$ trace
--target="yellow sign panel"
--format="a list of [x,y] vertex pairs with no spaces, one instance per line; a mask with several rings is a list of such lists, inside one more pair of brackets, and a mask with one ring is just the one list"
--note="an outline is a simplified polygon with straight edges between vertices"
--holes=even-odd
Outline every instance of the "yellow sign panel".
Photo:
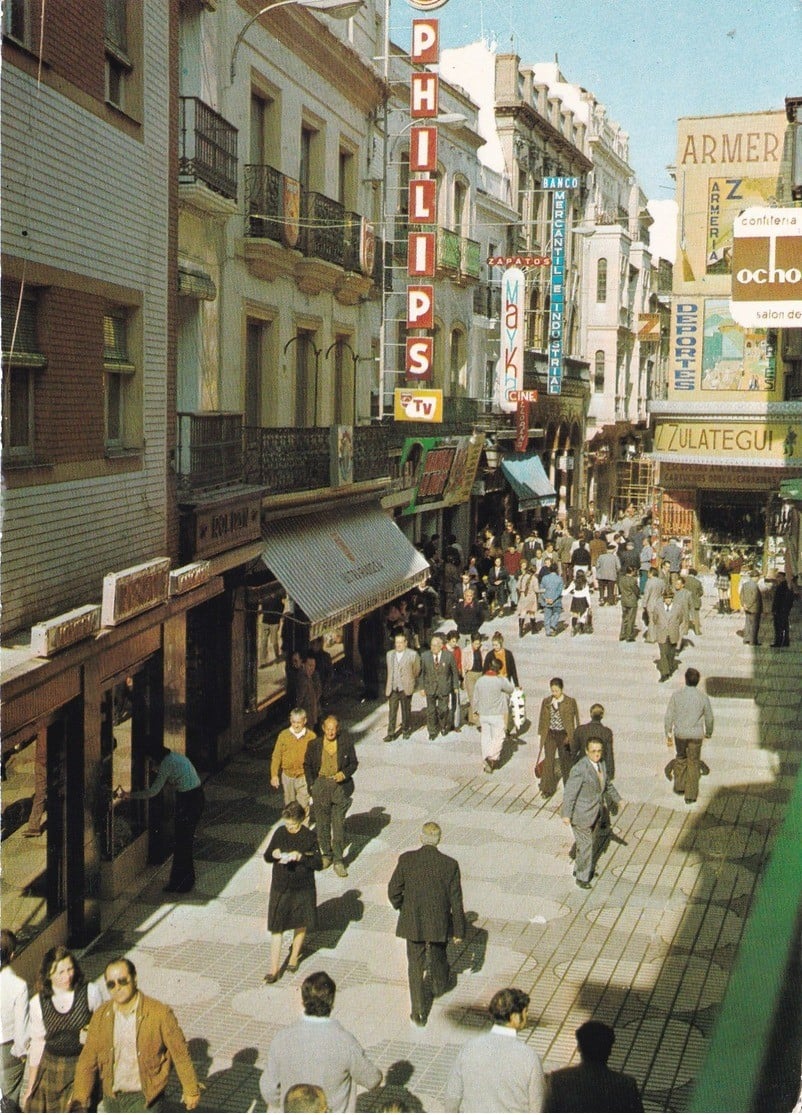
[[443,391],[438,389],[423,389],[401,388],[394,391],[394,417],[396,421],[405,421],[441,423],[443,419]]
[[678,460],[717,458],[725,463],[729,460],[748,458],[757,466],[763,463],[796,463],[802,452],[802,422],[765,422],[760,421],[726,422],[705,421],[697,422],[667,420],[656,423],[654,441],[654,452],[662,461],[670,461],[674,456]]

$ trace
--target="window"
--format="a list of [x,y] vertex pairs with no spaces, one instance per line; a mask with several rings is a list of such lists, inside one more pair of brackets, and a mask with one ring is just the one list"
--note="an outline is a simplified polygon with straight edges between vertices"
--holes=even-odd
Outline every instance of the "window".
[[317,423],[317,399],[319,386],[318,381],[320,351],[315,344],[315,332],[307,329],[298,329],[295,339],[295,427],[300,428],[314,427]]
[[105,74],[106,80],[105,97],[107,102],[122,110],[127,110],[126,84],[133,67],[128,51],[128,33],[127,0],[105,0],[105,22],[104,35],[106,59],[105,64]]
[[311,188],[311,180],[312,170],[311,166],[312,158],[312,146],[315,133],[310,127],[303,126],[301,132],[299,175],[299,180],[303,189],[307,191]]
[[350,150],[341,149],[339,153],[338,176],[338,192],[337,199],[346,210],[353,210],[355,206],[355,160],[353,154]]
[[603,393],[605,386],[605,354],[603,350],[597,350],[595,354],[594,365],[594,378],[593,389],[595,393]]
[[467,366],[465,336],[464,330],[460,328],[453,328],[451,335],[450,360],[450,386],[452,395],[464,395],[467,390]]
[[31,460],[34,455],[34,397],[35,373],[45,367],[45,357],[39,350],[37,338],[37,321],[38,303],[36,295],[31,293],[29,288],[9,287],[2,295],[3,426],[3,448],[8,460]]
[[606,301],[607,297],[607,262],[606,258],[599,258],[597,265],[596,288],[596,301],[602,303]]
[[6,0],[3,15],[3,33],[26,47],[30,47],[32,42],[30,0]]
[[453,222],[453,230],[459,233],[462,233],[467,197],[467,186],[462,182],[457,179],[454,183]]
[[267,324],[258,320],[248,319],[246,326],[245,406],[245,425],[255,427],[262,426],[262,375],[264,360],[264,332]]
[[106,445],[110,448],[122,449],[130,445],[133,421],[132,408],[133,383],[137,367],[130,361],[128,337],[129,324],[128,311],[124,309],[116,309],[104,315],[104,357]]

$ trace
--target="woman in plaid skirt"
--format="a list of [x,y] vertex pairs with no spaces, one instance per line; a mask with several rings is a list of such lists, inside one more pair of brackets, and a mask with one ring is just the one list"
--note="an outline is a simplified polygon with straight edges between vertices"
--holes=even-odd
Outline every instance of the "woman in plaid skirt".
[[31,1039],[29,1052],[28,1085],[21,1102],[23,1110],[31,1112],[63,1112],[68,1110],[77,1060],[92,1013],[104,999],[97,985],[87,983],[73,954],[63,946],[56,946],[45,953],[36,984],[36,993],[30,1001],[30,1021]]

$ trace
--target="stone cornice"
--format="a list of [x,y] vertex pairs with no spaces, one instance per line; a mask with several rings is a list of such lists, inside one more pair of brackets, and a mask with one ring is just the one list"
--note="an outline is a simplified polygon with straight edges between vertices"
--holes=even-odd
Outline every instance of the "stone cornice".
[[528,128],[538,132],[553,146],[565,153],[572,162],[571,169],[576,165],[587,172],[593,169],[593,164],[589,158],[536,110],[521,100],[511,103],[497,102],[495,108],[496,116],[511,118],[514,122],[519,120]]
[[[335,88],[356,107],[364,112],[369,112],[385,101],[386,91],[384,83],[377,72],[363,61],[359,54],[330,31],[323,21],[301,7],[289,5],[263,15],[258,22],[271,37],[309,64],[323,83]],[[256,14],[263,5],[257,0],[241,1],[240,6],[250,15]]]

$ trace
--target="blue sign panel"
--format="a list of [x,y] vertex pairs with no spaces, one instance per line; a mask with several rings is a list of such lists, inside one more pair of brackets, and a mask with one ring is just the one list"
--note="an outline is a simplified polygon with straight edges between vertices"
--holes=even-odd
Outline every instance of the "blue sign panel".
[[552,249],[551,253],[552,263],[550,293],[549,349],[548,356],[547,388],[548,394],[560,394],[563,370],[563,335],[565,300],[565,250],[567,195],[567,189],[557,189],[553,196]]

